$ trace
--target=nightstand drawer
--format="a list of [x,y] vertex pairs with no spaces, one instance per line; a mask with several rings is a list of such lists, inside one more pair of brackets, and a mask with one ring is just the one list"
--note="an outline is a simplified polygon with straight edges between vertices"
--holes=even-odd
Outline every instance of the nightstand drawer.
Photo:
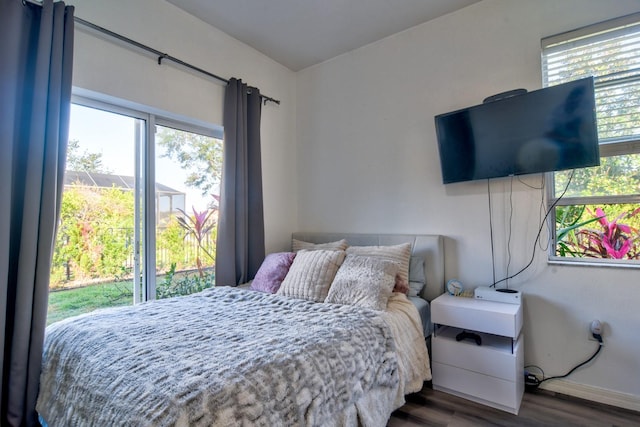
[[461,368],[482,374],[504,379],[513,382],[522,374],[519,368],[519,357],[522,353],[522,335],[516,342],[507,337],[478,333],[482,340],[482,345],[478,346],[474,341],[470,340],[457,341],[455,336],[463,330],[450,327],[440,327],[434,334],[432,340],[432,357],[434,362]]
[[433,362],[433,389],[446,392],[513,413],[517,414],[521,403],[522,391],[519,391],[519,384],[499,378],[497,378],[466,370],[462,368],[442,364]]
[[480,300],[472,298],[456,297],[444,294],[431,302],[431,318],[433,323],[450,326],[497,335],[517,338],[520,333],[523,321],[521,305],[510,304],[498,302]]

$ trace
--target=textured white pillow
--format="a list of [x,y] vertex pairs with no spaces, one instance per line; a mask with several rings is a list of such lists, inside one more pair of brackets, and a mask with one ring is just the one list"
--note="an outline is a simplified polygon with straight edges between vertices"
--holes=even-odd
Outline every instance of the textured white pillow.
[[300,250],[297,254],[286,276],[277,292],[279,294],[295,298],[304,299],[319,302],[323,302],[327,295],[330,286],[340,266],[343,262],[346,255],[344,251],[330,250]]
[[346,256],[344,261],[331,285],[325,303],[348,304],[378,310],[385,310],[389,298],[392,293],[395,283],[395,278],[399,268],[397,263],[384,258],[353,255]]
[[293,252],[297,252],[304,249],[309,250],[319,250],[323,249],[328,250],[339,250],[344,251],[348,245],[346,240],[344,239],[338,241],[318,244],[299,240],[295,239],[292,239],[292,248]]
[[387,259],[399,264],[398,275],[407,283],[409,283],[409,265],[411,253],[411,243],[404,243],[404,244],[385,246],[349,246],[346,251],[349,254],[359,255]]

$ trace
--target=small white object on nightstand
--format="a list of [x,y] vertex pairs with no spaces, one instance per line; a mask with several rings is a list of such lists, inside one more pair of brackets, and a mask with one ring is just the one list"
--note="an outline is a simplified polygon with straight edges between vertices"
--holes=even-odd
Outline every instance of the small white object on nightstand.
[[[433,388],[512,413],[518,413],[524,389],[524,361],[522,323],[522,305],[511,304],[467,298],[462,298],[444,294],[431,302],[431,314],[434,330],[432,341],[432,364]],[[480,345],[475,340],[479,337]]]
[[474,289],[474,297],[477,299],[514,304],[521,304],[521,292],[516,290],[510,289],[496,289],[492,287],[486,287],[482,286]]

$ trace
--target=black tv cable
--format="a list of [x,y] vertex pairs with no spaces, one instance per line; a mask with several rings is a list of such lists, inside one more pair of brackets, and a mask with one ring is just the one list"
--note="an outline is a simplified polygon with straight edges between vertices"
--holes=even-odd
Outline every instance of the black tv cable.
[[547,219],[550,214],[568,190],[575,172],[575,168],[571,173],[568,180],[566,185],[561,194],[554,202],[549,208],[546,213],[542,220],[533,246],[533,250],[531,258],[527,264],[521,269],[517,272],[498,281],[493,281],[495,282],[490,287],[494,287],[498,284],[511,279],[517,276],[523,272],[531,266],[535,258],[535,254],[537,245],[541,235],[542,229],[543,229]]

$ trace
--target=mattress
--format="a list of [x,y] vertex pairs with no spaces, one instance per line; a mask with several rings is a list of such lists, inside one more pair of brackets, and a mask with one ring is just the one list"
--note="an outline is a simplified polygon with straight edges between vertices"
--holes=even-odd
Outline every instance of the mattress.
[[425,338],[429,337],[431,334],[433,329],[430,314],[430,306],[429,302],[424,299],[420,297],[407,297],[413,304],[417,309],[421,319]]

